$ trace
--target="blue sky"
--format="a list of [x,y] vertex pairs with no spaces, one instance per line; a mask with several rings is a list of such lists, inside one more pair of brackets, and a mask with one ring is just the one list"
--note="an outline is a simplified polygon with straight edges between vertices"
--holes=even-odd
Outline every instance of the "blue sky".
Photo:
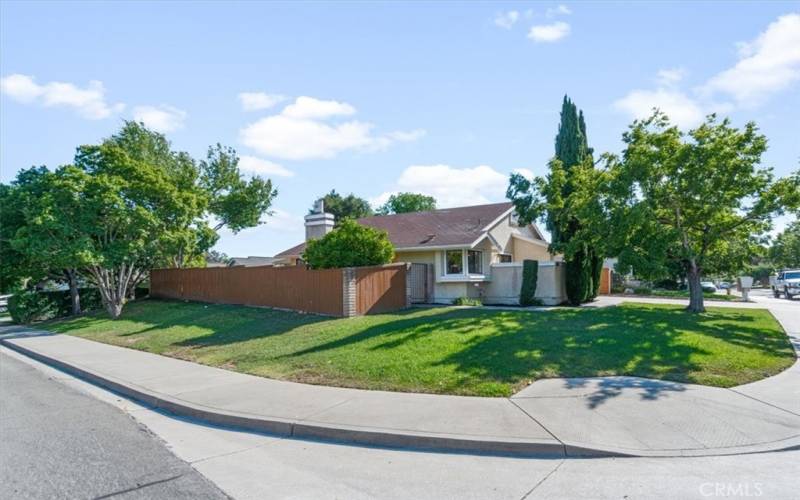
[[137,118],[166,133],[175,146],[200,159],[209,145],[219,142],[237,148],[247,169],[270,177],[279,189],[274,215],[263,225],[234,235],[224,232],[217,248],[231,255],[272,255],[303,240],[302,217],[314,199],[331,189],[356,194],[377,203],[398,190],[432,193],[443,207],[503,200],[507,174],[516,170],[541,174],[551,154],[562,96],[568,93],[586,114],[590,144],[598,151],[620,151],[622,133],[633,118],[659,105],[687,128],[710,111],[720,111],[738,124],[754,119],[771,142],[763,163],[782,176],[798,168],[800,148],[800,2],[713,2],[581,3],[575,2],[409,3],[93,3],[1,2],[0,7],[0,181],[9,182],[21,167],[70,163],[76,145],[96,142],[118,130],[123,119]]

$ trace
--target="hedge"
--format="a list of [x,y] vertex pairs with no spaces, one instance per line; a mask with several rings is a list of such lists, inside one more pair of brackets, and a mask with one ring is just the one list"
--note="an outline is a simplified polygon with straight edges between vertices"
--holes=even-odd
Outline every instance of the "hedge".
[[[35,321],[39,321],[70,316],[72,312],[71,298],[69,290],[45,291],[24,290],[14,294],[8,301],[8,312],[15,323],[27,324]],[[102,302],[98,288],[79,288],[79,293],[82,312],[89,312],[103,309]],[[139,287],[135,289],[135,298],[141,298],[149,295],[149,288]]]

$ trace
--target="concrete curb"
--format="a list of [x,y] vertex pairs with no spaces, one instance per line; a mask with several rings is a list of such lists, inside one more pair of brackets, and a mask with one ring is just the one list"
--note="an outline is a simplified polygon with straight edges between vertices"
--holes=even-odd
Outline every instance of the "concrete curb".
[[713,448],[646,450],[596,445],[562,440],[554,436],[559,441],[484,437],[465,435],[406,431],[396,432],[384,429],[356,426],[322,424],[307,420],[292,420],[230,411],[201,405],[143,388],[107,375],[103,375],[37,352],[5,339],[0,339],[0,345],[101,387],[151,407],[218,426],[278,436],[367,446],[445,452],[521,457],[557,458],[578,457],[586,458],[607,457],[693,457],[774,452],[800,449],[800,435],[777,441],[723,448]]
[[[173,414],[198,420],[214,425],[278,436],[380,447],[507,456],[555,458],[562,458],[566,456],[565,446],[559,442],[501,438],[495,439],[483,439],[472,436],[453,435],[407,431],[397,432],[362,427],[325,425],[301,420],[289,420],[235,412],[202,406],[126,383],[113,377],[100,374],[31,350],[4,339],[0,339],[0,345],[94,384],[151,407],[161,409]],[[601,450],[588,450],[583,456],[620,456]]]

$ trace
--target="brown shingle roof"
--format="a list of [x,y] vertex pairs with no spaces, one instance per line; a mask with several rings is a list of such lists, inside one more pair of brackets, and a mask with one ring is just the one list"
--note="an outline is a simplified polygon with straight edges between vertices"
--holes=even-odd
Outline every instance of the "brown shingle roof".
[[[390,240],[396,249],[401,250],[411,248],[432,248],[455,245],[470,245],[483,234],[485,228],[513,206],[510,202],[444,209],[430,211],[381,216],[374,216],[357,219],[360,224],[387,231]],[[305,242],[275,255],[279,257],[301,255],[305,248]]]

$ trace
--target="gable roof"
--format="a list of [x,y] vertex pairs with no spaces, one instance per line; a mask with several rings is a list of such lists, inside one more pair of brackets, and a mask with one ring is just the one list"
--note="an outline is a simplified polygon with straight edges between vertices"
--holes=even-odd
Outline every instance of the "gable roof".
[[[429,211],[359,218],[357,222],[363,225],[386,231],[391,242],[396,250],[418,249],[422,250],[453,246],[471,246],[504,216],[510,213],[513,207],[511,202],[452,208]],[[301,255],[306,247],[304,242],[276,255],[276,257],[284,257]]]

